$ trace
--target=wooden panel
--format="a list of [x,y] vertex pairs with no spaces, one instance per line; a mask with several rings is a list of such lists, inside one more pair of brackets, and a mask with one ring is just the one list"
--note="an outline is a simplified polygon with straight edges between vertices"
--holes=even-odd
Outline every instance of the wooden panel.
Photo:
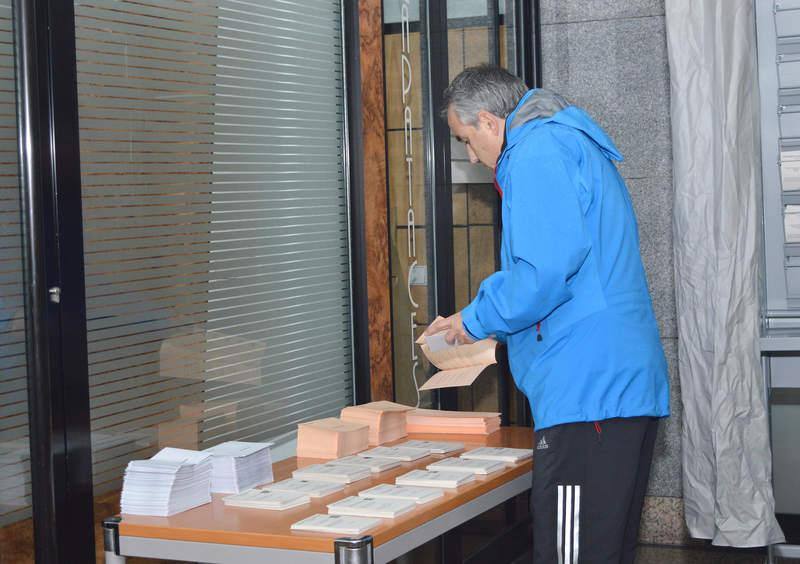
[[[291,524],[315,513],[327,513],[326,505],[380,483],[393,483],[396,477],[415,468],[423,468],[436,459],[432,456],[413,463],[403,464],[400,468],[388,471],[348,486],[344,491],[316,500],[309,505],[281,512],[227,507],[223,503],[220,495],[215,495],[211,503],[168,518],[124,515],[120,528],[120,535],[130,536],[290,549],[332,553],[335,535],[294,532],[289,529]],[[445,498],[430,503],[394,520],[384,520],[382,524],[369,532],[373,536],[376,547],[532,470],[532,463],[528,461],[508,468],[489,477],[477,477],[476,481],[445,493]],[[456,435],[413,434],[408,439],[452,440],[465,443],[466,449],[484,445],[532,448],[532,431],[528,428],[504,428],[488,436],[480,437]],[[309,465],[319,460],[291,458],[274,464],[275,480],[287,478],[295,468]]]
[[385,115],[383,64],[383,21],[381,0],[359,0],[360,63],[363,135],[365,199],[365,228],[366,248],[371,390],[371,400],[393,400],[393,374],[391,344],[391,320],[387,210]]

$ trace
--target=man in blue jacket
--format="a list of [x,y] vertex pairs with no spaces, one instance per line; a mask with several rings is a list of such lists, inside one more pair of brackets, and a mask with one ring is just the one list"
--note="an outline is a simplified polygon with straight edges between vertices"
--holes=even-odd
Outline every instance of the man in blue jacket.
[[464,70],[445,91],[447,120],[453,134],[465,144],[471,160],[493,169],[502,200],[501,270],[484,279],[474,300],[462,311],[432,324],[426,334],[447,330],[447,341],[470,342],[492,336],[507,344],[512,377],[530,402],[535,427],[532,502],[535,563],[618,562],[633,563],[641,513],[659,418],[670,414],[667,370],[639,251],[638,231],[630,197],[613,161],[623,159],[605,132],[582,110],[542,88],[528,91],[518,78],[495,66],[480,66]]

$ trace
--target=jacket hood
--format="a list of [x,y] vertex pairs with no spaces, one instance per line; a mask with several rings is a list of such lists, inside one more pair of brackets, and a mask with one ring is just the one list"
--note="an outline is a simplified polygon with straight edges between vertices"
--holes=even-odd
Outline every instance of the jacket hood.
[[512,112],[506,119],[506,145],[508,149],[524,137],[525,132],[531,129],[525,125],[535,121],[540,123],[555,122],[580,131],[593,141],[610,160],[623,161],[622,156],[612,141],[602,128],[593,121],[586,112],[575,106],[571,105],[561,96],[551,91],[544,89],[532,89],[526,93]]

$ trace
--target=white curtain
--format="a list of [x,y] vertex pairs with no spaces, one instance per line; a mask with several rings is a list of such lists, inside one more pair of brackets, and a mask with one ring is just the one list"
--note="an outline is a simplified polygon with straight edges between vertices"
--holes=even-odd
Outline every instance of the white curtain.
[[712,539],[715,545],[760,546],[784,541],[774,515],[767,409],[765,404],[758,343],[759,325],[758,266],[760,261],[758,95],[753,0],[666,0],[666,22],[670,68],[675,200],[673,219],[679,340],[679,362],[683,408],[683,491],[687,524],[692,537]]

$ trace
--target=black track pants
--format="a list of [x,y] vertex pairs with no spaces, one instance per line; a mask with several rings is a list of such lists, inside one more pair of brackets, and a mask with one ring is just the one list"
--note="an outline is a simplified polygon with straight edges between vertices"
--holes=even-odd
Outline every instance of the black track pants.
[[658,420],[650,417],[609,419],[595,423],[575,423],[560,425],[536,432],[534,436],[534,462],[531,507],[533,518],[533,564],[633,563],[644,496],[648,479],[656,435]]

